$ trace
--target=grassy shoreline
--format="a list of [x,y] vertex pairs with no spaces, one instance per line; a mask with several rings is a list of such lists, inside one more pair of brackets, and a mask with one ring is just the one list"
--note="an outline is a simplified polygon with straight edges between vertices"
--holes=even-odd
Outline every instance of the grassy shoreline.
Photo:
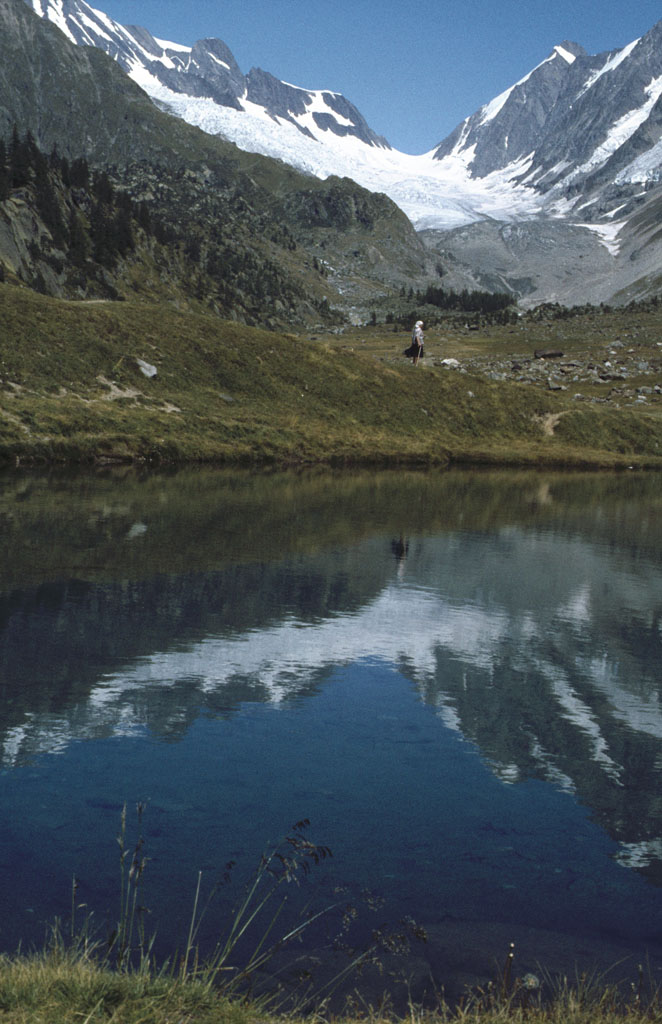
[[[307,338],[252,329],[205,314],[138,302],[74,303],[50,298],[4,284],[0,288],[0,458],[1,464],[210,463],[226,465],[439,466],[458,464],[600,468],[662,468],[662,405],[620,407],[573,404],[572,397],[547,388],[494,379],[483,367],[460,373],[430,360],[416,369],[400,355],[402,340],[383,328],[351,346],[345,337]],[[487,356],[512,339],[470,338]],[[535,345],[538,338],[517,336],[517,344]]]
[[657,993],[648,993],[634,985],[627,995],[593,978],[562,979],[551,997],[543,1000],[529,990],[529,978],[511,980],[506,987],[500,978],[491,987],[469,995],[460,1005],[449,1006],[440,994],[438,1005],[429,1009],[411,1004],[405,1013],[397,1013],[387,1005],[371,1006],[356,1001],[344,1011],[332,1012],[323,1003],[312,1010],[283,1009],[260,998],[230,997],[204,982],[158,974],[115,972],[79,950],[67,950],[57,945],[40,953],[0,956],[0,1019],[7,1024],[156,1024],[327,1024],[351,1024],[358,1021],[386,1024],[406,1020],[413,1024],[518,1024],[523,1021],[544,1024],[656,1024],[662,1021],[662,1006]]

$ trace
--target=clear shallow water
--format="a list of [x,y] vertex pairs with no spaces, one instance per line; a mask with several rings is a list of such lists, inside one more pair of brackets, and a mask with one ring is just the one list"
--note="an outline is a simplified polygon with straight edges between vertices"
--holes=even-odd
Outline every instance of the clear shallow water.
[[[311,820],[310,837],[331,847],[335,857],[309,880],[304,895],[326,899],[339,882],[381,897],[380,911],[358,922],[359,935],[411,915],[429,934],[403,961],[420,992],[429,974],[453,996],[467,983],[485,980],[515,940],[518,970],[616,964],[624,976],[648,952],[654,973],[662,962],[662,710],[660,706],[662,483],[657,477],[498,474],[256,475],[199,474],[4,477],[0,497],[4,569],[0,605],[0,796],[3,897],[1,948],[41,941],[47,921],[69,915],[71,875],[79,879],[78,897],[102,924],[117,917],[118,855],[115,840],[122,805],[145,801],[146,898],[164,955],[182,942],[199,869],[211,880],[231,858],[246,878],[266,844],[304,816]],[[231,893],[201,935],[211,943]]]

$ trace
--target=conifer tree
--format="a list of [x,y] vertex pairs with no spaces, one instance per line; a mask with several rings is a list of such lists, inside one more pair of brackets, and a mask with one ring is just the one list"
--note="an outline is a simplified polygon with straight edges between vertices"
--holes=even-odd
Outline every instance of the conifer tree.
[[66,157],[61,157],[59,163],[59,173],[63,184],[68,190],[71,186],[71,179],[69,162]]
[[78,266],[84,264],[88,257],[90,252],[90,243],[80,215],[75,209],[71,209],[69,217],[68,229],[69,241],[68,253],[72,262]]
[[9,196],[9,178],[7,162],[7,152],[4,140],[0,139],[0,202],[4,201]]
[[31,157],[30,148],[26,140],[20,140],[16,124],[14,124],[9,149],[9,182],[11,188],[21,188],[29,183],[31,174]]
[[70,179],[72,187],[77,188],[88,188],[89,184],[89,167],[87,161],[83,156],[72,161],[70,169]]
[[37,149],[34,154],[34,185],[36,205],[44,223],[51,233],[54,244],[59,247],[65,244],[67,236],[65,225],[47,161]]
[[98,203],[110,207],[113,203],[114,193],[113,188],[107,173],[104,171],[95,171],[93,178],[92,189]]
[[95,261],[110,268],[115,265],[116,254],[112,242],[112,235],[107,214],[107,209],[100,203],[96,203],[92,210],[90,219],[92,246],[92,256]]
[[119,204],[111,223],[112,244],[116,252],[123,256],[134,248],[134,243],[131,218],[130,204],[123,202]]
[[152,229],[150,212],[146,202],[141,202],[138,208],[137,217],[139,225],[147,234],[150,234]]

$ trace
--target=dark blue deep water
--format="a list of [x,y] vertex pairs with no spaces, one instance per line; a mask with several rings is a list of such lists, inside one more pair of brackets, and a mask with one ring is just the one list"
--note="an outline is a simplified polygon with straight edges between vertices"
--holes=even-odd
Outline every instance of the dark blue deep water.
[[[237,865],[200,927],[201,946],[211,948],[265,848],[305,817],[308,837],[334,853],[291,892],[283,922],[305,902],[356,906],[351,941],[366,944],[374,930],[428,935],[385,959],[405,976],[415,998],[441,986],[450,997],[493,976],[514,941],[516,970],[556,973],[597,968],[627,980],[645,956],[656,981],[662,966],[662,482],[657,476],[500,473],[259,475],[198,472],[169,474],[7,475],[0,482],[3,569],[0,596],[0,859],[2,883],[1,949],[41,943],[55,918],[68,933],[75,877],[75,926],[91,913],[100,937],[109,934],[119,914],[119,820],[126,804],[128,841],[139,836],[136,804],[143,803],[144,901],[159,957],[183,945],[199,871],[209,887],[231,859]],[[307,937],[326,974],[336,967],[331,918]],[[362,983],[369,999],[388,983],[369,971]]]

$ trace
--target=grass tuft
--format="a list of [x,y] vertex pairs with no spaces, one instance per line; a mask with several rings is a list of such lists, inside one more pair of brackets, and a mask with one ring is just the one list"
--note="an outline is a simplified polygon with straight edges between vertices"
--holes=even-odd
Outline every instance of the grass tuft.
[[498,977],[490,987],[469,994],[459,1005],[449,1006],[441,997],[435,1007],[410,1006],[406,1012],[398,1015],[387,1007],[374,1008],[355,998],[346,1010],[330,1014],[323,1004],[308,1013],[272,1011],[259,1000],[233,998],[198,980],[129,972],[117,973],[77,952],[51,948],[45,953],[12,957],[0,956],[0,1020],[5,1024],[148,1024],[330,1024],[355,1024],[359,1021],[378,1024],[525,1024],[661,1024],[662,1008],[658,993],[650,993],[644,999],[636,984],[629,995],[605,984],[599,976],[562,979],[544,999],[540,990],[531,990],[526,979],[513,978],[505,992]]

